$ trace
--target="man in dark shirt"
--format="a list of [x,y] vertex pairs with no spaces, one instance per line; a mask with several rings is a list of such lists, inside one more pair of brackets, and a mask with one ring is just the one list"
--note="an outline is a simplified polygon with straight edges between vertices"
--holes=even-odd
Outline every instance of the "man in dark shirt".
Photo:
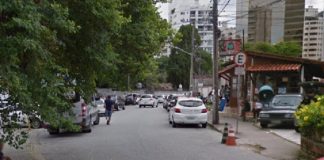
[[112,114],[112,111],[114,103],[111,99],[111,96],[107,96],[106,101],[105,99],[105,103],[106,113],[105,111],[107,121],[107,125],[111,124],[110,123],[111,118]]

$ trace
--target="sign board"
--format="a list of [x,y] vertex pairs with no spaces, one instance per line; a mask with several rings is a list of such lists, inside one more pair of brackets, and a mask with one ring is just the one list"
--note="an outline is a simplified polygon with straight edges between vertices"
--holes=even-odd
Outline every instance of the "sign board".
[[220,56],[232,56],[240,52],[241,50],[241,39],[230,39],[228,40],[220,40],[219,43],[219,48]]
[[239,66],[243,66],[245,64],[246,60],[246,55],[243,53],[239,53],[235,55],[234,62]]
[[236,67],[235,70],[235,75],[245,75],[245,68],[243,67]]

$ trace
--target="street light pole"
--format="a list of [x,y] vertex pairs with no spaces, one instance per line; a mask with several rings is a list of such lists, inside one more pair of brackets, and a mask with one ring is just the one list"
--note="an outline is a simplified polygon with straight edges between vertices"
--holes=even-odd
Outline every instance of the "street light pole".
[[195,39],[194,41],[195,37],[195,22],[193,22],[191,32],[191,55],[190,70],[190,78],[189,87],[190,91],[193,91],[193,75],[194,69],[193,65],[194,61],[194,55],[195,45],[194,47]]
[[213,0],[213,49],[214,47],[213,54],[213,76],[214,76],[213,80],[214,94],[213,113],[213,118],[212,120],[213,124],[219,124],[219,111],[218,113],[219,107],[219,99],[218,94],[219,84],[219,80],[218,69],[219,71],[218,65],[219,67],[218,61],[219,57],[218,52],[218,40],[219,36],[218,21],[218,0]]

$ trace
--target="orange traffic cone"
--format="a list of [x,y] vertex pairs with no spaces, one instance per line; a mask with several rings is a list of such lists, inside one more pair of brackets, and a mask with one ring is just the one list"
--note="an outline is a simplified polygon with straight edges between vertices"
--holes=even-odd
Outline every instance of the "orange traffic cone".
[[236,139],[234,131],[232,127],[233,126],[230,126],[228,136],[226,141],[226,145],[231,146],[236,146]]

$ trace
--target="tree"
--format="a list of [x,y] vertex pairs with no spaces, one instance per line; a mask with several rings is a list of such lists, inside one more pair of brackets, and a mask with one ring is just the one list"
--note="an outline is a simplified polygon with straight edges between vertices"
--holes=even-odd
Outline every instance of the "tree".
[[131,77],[131,86],[135,86],[136,83],[140,82],[144,82],[148,79],[155,79],[156,74],[151,74],[155,72],[156,63],[154,63],[154,56],[161,50],[163,45],[171,32],[170,27],[166,20],[162,19],[152,1],[142,0],[122,0],[122,4],[128,4],[121,9],[125,17],[129,17],[129,22],[122,25],[122,27],[118,35],[115,35],[113,47],[119,59],[114,62],[116,66],[115,70],[109,72],[114,74],[114,76],[108,77],[112,85],[116,86],[120,89],[127,89],[127,76]]
[[[59,37],[60,34],[67,35],[77,32],[77,27],[74,22],[68,18],[68,9],[57,2],[42,0],[41,2],[29,0],[24,1],[19,0],[15,1],[0,1],[0,72],[0,89],[1,93],[6,92],[10,94],[9,105],[20,107],[25,113],[30,114],[36,111],[48,122],[57,121],[65,122],[64,118],[60,117],[59,114],[67,109],[68,103],[63,94],[73,88],[73,87],[64,81],[64,75],[68,74],[68,70],[58,64],[56,57],[61,55],[64,45]],[[13,122],[10,127],[3,128],[2,140],[7,142],[12,146],[17,147],[26,142],[27,134],[25,131],[14,132],[19,126]],[[2,122],[8,122],[8,114],[11,108],[7,107],[1,113],[1,118]]]
[[301,55],[302,51],[302,49],[300,45],[296,42],[280,42],[276,44],[272,45],[269,43],[263,42],[260,42],[256,43],[247,43],[245,46],[245,50],[247,51],[251,51],[267,53],[280,55],[287,56],[297,57]]
[[[172,83],[174,87],[178,87],[179,84],[183,84],[184,88],[189,88],[190,59],[191,57],[178,49],[172,49],[171,54],[168,60],[168,66],[166,67],[168,78],[168,82]],[[196,64],[195,62],[194,66],[194,70],[195,74],[201,73],[206,74],[211,73],[212,66],[211,55],[203,50],[198,49],[201,43],[200,37],[196,28],[194,28],[195,44],[194,42]],[[191,25],[184,25],[186,26],[181,26],[179,30],[175,36],[173,40],[173,45],[186,51],[192,52],[192,29],[193,29]]]

